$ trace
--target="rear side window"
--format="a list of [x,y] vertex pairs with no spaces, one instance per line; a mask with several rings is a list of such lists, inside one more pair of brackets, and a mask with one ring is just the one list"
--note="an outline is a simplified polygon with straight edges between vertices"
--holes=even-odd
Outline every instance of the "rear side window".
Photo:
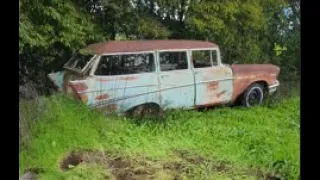
[[78,70],[83,70],[83,69],[94,56],[95,55],[88,55],[76,54],[76,55],[72,57],[69,61],[69,62],[66,63],[65,67]]
[[188,69],[188,65],[186,52],[184,51],[180,51],[182,52],[162,52],[159,54],[160,62],[160,70],[163,71],[168,71],[177,70]]
[[193,51],[192,52],[192,59],[194,67],[195,68],[201,68],[212,67],[212,57],[211,50],[195,50]]
[[218,64],[218,57],[217,50],[193,50],[192,53],[192,59],[194,67],[195,68],[204,68],[208,67],[217,66]]
[[154,72],[155,70],[154,56],[151,52],[147,54],[137,54],[115,55],[111,55],[101,56],[100,61],[96,70],[95,75],[118,75],[135,74],[139,74],[143,73]]

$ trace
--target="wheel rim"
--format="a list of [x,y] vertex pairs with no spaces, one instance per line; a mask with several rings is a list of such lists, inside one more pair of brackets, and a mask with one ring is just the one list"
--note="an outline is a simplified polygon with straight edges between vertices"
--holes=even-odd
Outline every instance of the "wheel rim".
[[246,98],[246,104],[247,106],[251,106],[260,105],[262,103],[263,97],[263,92],[261,88],[259,87],[255,87],[251,89],[248,94]]

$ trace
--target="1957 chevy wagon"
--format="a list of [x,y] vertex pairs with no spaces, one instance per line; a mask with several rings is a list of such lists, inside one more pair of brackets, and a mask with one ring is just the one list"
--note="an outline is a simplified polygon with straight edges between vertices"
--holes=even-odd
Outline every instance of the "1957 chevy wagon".
[[238,102],[247,107],[261,104],[266,93],[271,94],[276,91],[279,84],[277,78],[281,69],[274,65],[269,64],[235,65],[226,65],[221,62],[220,52],[219,48],[216,44],[205,41],[183,40],[138,40],[136,41],[114,41],[93,44],[81,50],[66,63],[62,72],[53,73],[48,75],[60,90],[68,94],[72,94],[84,103],[91,107],[109,111],[124,112],[141,111],[141,109],[164,110],[170,108],[176,108],[189,109],[208,106]]

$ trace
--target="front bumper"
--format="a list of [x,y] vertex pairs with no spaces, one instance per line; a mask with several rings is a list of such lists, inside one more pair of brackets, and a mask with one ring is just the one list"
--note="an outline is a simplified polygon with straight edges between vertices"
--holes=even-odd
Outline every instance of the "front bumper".
[[278,80],[277,80],[275,84],[268,86],[269,94],[270,95],[277,91],[277,89],[280,84]]

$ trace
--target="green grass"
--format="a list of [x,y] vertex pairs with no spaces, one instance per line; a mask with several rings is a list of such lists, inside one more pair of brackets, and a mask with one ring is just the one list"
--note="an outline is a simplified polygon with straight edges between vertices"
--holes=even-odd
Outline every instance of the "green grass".
[[[99,113],[90,110],[86,107],[60,95],[56,95],[46,99],[46,107],[43,115],[35,126],[32,126],[32,139],[27,148],[21,150],[19,154],[19,169],[21,174],[26,168],[43,168],[44,172],[40,175],[40,179],[105,179],[108,174],[105,169],[93,164],[82,164],[67,172],[61,171],[59,167],[62,159],[72,150],[85,149],[107,150],[118,156],[130,158],[148,158],[155,166],[161,162],[170,162],[180,158],[177,151],[187,152],[190,157],[205,159],[201,163],[196,165],[188,164],[189,171],[183,171],[187,179],[253,179],[257,177],[240,174],[247,169],[258,168],[265,172],[276,173],[287,179],[297,179],[299,173],[300,135],[300,96],[289,97],[276,103],[253,108],[227,107],[200,112],[196,111],[174,111],[167,113],[166,120],[140,122],[122,117],[112,116],[106,117]],[[225,163],[231,170],[213,171],[211,167],[218,163]],[[171,179],[163,177],[166,173],[156,175],[160,179]]]

